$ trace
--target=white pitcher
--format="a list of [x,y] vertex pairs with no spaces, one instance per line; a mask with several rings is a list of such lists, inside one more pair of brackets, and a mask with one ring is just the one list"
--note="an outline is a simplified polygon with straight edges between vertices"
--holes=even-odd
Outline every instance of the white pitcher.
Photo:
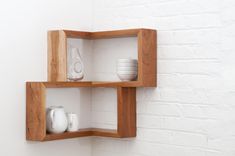
[[68,125],[67,117],[63,107],[61,106],[52,106],[47,109],[46,117],[47,121],[47,126],[46,124],[47,130],[48,132],[53,133],[62,133],[67,129]]

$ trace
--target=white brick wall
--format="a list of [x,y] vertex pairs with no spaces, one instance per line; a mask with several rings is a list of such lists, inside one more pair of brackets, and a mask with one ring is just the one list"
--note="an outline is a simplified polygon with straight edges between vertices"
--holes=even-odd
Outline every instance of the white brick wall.
[[[93,30],[104,30],[121,29],[141,27],[153,28],[158,30],[158,88],[141,88],[137,90],[138,133],[136,138],[132,139],[123,139],[95,138],[92,145],[93,149],[92,156],[199,156],[235,156],[235,150],[235,60],[234,46],[235,34],[235,1],[233,0],[130,0],[107,1],[109,0],[93,0]],[[97,116],[102,111],[106,112],[106,116],[113,112],[113,108],[105,108],[97,110]],[[95,115],[96,109],[94,105],[93,109]],[[96,125],[101,125],[105,123],[99,123]]]

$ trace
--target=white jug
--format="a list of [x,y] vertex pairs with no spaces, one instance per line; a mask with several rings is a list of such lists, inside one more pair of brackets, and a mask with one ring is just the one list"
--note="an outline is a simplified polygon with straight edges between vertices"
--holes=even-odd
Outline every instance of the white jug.
[[50,133],[62,133],[66,130],[68,126],[68,122],[67,119],[66,114],[63,107],[61,106],[52,106],[47,109],[46,117],[47,121],[47,126],[46,124],[47,130]]

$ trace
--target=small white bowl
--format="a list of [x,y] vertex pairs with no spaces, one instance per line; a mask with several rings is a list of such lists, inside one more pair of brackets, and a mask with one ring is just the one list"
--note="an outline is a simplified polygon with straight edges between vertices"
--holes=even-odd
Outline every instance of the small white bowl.
[[138,74],[121,74],[117,73],[117,74],[120,79],[120,80],[125,81],[130,81],[136,79],[137,75]]
[[139,69],[137,67],[133,66],[134,67],[130,66],[122,67],[123,66],[118,66],[117,69],[117,71],[136,71]]
[[117,62],[120,63],[137,63],[137,60],[135,59],[118,59]]
[[137,63],[123,62],[119,63],[117,63],[117,67],[137,67],[139,65]]
[[137,75],[138,72],[136,71],[117,71],[117,74],[126,74],[130,75],[133,74]]

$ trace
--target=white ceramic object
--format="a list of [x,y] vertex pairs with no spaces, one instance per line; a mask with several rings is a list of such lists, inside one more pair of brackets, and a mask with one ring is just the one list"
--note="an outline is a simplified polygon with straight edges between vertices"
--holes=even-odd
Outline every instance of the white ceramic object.
[[138,74],[138,61],[135,59],[118,59],[117,62],[117,72],[116,70],[118,77],[121,79],[119,80],[126,81],[130,81],[136,79],[136,78]]
[[119,63],[118,61],[117,66],[118,67],[138,67],[138,64],[136,63],[125,62],[121,62]]
[[118,59],[118,61],[116,62],[121,63],[137,63],[137,60],[135,59]]
[[117,71],[117,74],[124,75],[137,75],[137,71]]
[[67,131],[69,132],[73,132],[78,131],[79,123],[77,114],[73,113],[67,113],[68,126]]
[[67,68],[68,72],[68,80],[73,81],[77,81],[83,79],[84,75],[84,66],[82,60],[81,53],[80,53],[78,48],[75,48],[71,46],[67,46],[69,47],[68,50],[68,70]]
[[134,66],[133,67],[129,66],[125,66],[121,67],[123,66],[118,66],[117,69],[117,71],[138,71],[138,68]]
[[119,78],[123,81],[130,81],[136,79],[137,75],[138,74],[121,74],[119,73],[117,74]]
[[48,132],[51,133],[62,133],[67,129],[68,125],[67,117],[63,107],[61,106],[54,106],[47,108],[46,119],[46,127]]

